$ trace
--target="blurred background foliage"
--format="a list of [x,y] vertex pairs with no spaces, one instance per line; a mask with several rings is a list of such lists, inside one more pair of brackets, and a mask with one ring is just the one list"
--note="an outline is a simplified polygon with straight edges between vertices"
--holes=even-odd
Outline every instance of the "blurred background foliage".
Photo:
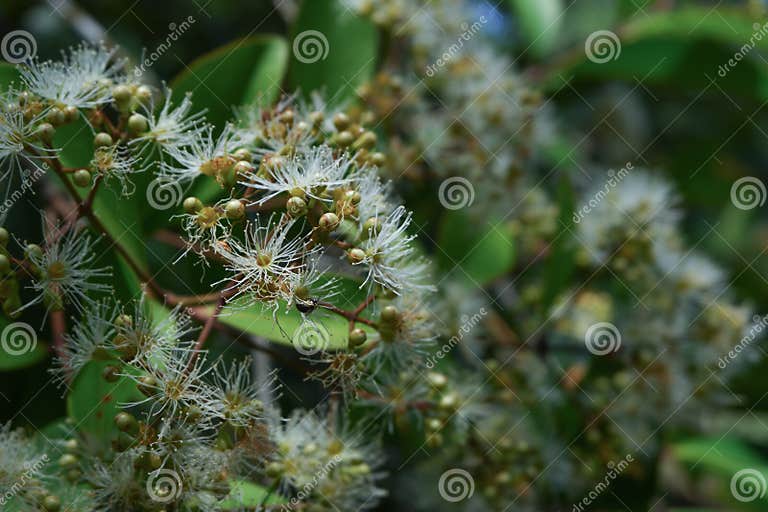
[[[725,78],[717,77],[718,69],[751,37],[754,22],[765,23],[767,4],[761,1],[599,0],[504,0],[476,2],[477,9],[493,21],[488,27],[526,75],[544,91],[556,111],[558,141],[549,148],[546,159],[556,172],[549,174],[555,188],[565,176],[577,180],[581,168],[596,164],[617,168],[628,161],[667,171],[683,196],[689,242],[702,240],[701,247],[727,269],[741,295],[750,299],[756,311],[768,312],[768,233],[765,207],[741,212],[729,200],[730,185],[742,175],[768,180],[768,38],[763,39]],[[381,47],[387,43],[370,23],[350,17],[331,0],[305,0],[304,5],[283,1],[279,10],[270,1],[206,0],[41,1],[5,0],[0,4],[0,34],[22,27],[35,35],[40,57],[56,57],[61,49],[81,41],[85,34],[76,27],[95,22],[109,39],[138,61],[144,48],[151,52],[166,40],[170,25],[192,15],[196,21],[150,69],[158,80],[175,84],[175,94],[194,89],[197,104],[208,107],[217,123],[229,117],[229,108],[261,94],[273,99],[300,84],[306,90],[319,87],[338,99],[352,97],[356,86],[372,76]],[[692,492],[723,492],[735,470],[748,466],[768,470],[768,359],[764,358],[731,389],[745,398],[740,409],[722,410],[710,422],[721,427],[721,437],[675,439],[663,453],[659,477],[686,502]],[[16,358],[13,371],[0,356],[0,389],[5,402],[0,409],[2,421],[22,413],[14,422],[42,425],[66,414],[53,386],[41,392],[36,384],[46,378],[43,346],[20,367]],[[310,69],[290,56],[291,29],[299,31],[303,26],[321,29],[328,37],[331,47],[343,49]],[[621,39],[621,58],[600,65],[585,57],[584,41],[591,32],[612,29]],[[435,205],[416,201],[421,192],[414,189],[406,200],[423,218],[432,216]],[[146,264],[157,267],[170,249],[159,245]],[[231,70],[253,69],[251,84],[240,83]],[[568,254],[559,254],[563,261],[548,262],[550,268],[568,268]],[[246,44],[237,43],[217,52],[211,50],[241,39],[257,37]],[[19,218],[8,220],[28,231],[36,229]],[[765,501],[758,501],[750,510],[765,510]],[[218,67],[225,51],[228,64]],[[481,255],[477,268],[487,267]],[[270,39],[271,34],[283,34],[283,39]]]

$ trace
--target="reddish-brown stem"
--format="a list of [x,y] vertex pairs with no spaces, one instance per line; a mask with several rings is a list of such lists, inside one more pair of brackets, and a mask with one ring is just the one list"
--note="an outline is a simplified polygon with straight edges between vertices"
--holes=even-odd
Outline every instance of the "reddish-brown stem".
[[59,309],[55,309],[50,312],[50,323],[54,350],[60,358],[64,358],[64,343],[65,345],[64,335],[66,331],[66,318],[63,310]]
[[318,306],[333,312],[342,316],[348,320],[365,324],[375,328],[377,327],[377,323],[368,319],[358,317],[354,312],[342,309],[330,303],[326,302],[318,302]]

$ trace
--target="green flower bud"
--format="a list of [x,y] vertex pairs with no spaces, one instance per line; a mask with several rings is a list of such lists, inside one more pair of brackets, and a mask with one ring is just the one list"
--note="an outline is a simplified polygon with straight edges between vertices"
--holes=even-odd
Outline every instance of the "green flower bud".
[[81,169],[76,171],[73,175],[73,180],[76,185],[80,187],[85,187],[89,185],[91,181],[91,173],[87,170]]
[[0,228],[0,246],[6,246],[9,239],[9,235],[8,231],[4,228]]
[[328,232],[332,231],[338,227],[339,223],[339,219],[337,215],[331,212],[327,212],[321,216],[318,222],[318,226],[324,231]]
[[148,123],[146,118],[142,114],[134,113],[129,117],[128,122],[128,127],[129,131],[135,134],[143,133],[147,131],[148,127]]
[[50,123],[41,123],[36,130],[36,134],[40,140],[50,143],[52,141],[55,134],[55,130],[54,126]]
[[192,196],[185,199],[183,203],[183,207],[186,213],[191,214],[196,213],[202,209],[204,205],[200,199]]
[[152,97],[152,93],[151,88],[145,85],[140,85],[136,90],[135,96],[140,102],[144,104],[148,104]]
[[60,500],[57,496],[53,495],[47,495],[44,499],[42,505],[46,512],[57,512],[61,509],[61,504]]
[[340,131],[336,137],[336,141],[340,147],[345,148],[351,145],[354,141],[354,136],[348,131]]
[[68,106],[63,110],[65,122],[73,122],[77,120],[79,114],[79,110],[73,106]]
[[370,149],[375,146],[377,141],[377,137],[375,133],[368,131],[366,131],[354,142],[353,149]]
[[9,259],[6,255],[2,254],[0,254],[0,274],[6,274],[10,272],[11,268],[11,264]]
[[357,328],[350,332],[349,337],[349,345],[352,349],[360,346],[364,344],[367,339],[367,334],[363,329]]
[[245,161],[246,163],[250,163],[254,160],[252,154],[247,148],[240,148],[233,153],[233,156],[239,161]]
[[245,207],[244,203],[237,199],[232,199],[226,203],[225,210],[226,215],[229,220],[235,220],[243,218],[245,214]]
[[109,146],[113,145],[113,140],[111,135],[105,132],[101,132],[96,134],[94,138],[94,147],[100,147]]
[[346,130],[349,126],[351,122],[350,118],[345,114],[340,112],[333,116],[333,123],[337,130],[340,131]]
[[137,422],[134,416],[129,413],[124,412],[120,412],[115,416],[114,421],[115,424],[120,431],[128,433],[136,432],[138,426]]
[[35,244],[28,244],[25,249],[25,255],[29,258],[41,259],[43,255],[42,249],[39,245]]
[[386,163],[386,157],[383,153],[379,152],[374,152],[376,153],[371,154],[369,160],[371,164],[378,167],[383,167]]
[[235,173],[239,176],[250,173],[254,172],[255,168],[252,163],[248,160],[240,160],[234,165],[234,169]]
[[132,93],[129,87],[125,85],[119,85],[114,87],[112,91],[112,96],[117,103],[125,103],[129,101],[132,97]]
[[67,468],[75,466],[78,464],[78,460],[76,456],[70,453],[65,453],[67,454],[62,455],[58,461],[59,465],[63,468]]
[[308,206],[306,202],[302,197],[295,196],[288,199],[286,203],[286,208],[290,216],[295,218],[300,217],[306,214],[308,210]]
[[79,447],[79,443],[77,439],[72,438],[65,441],[64,446],[65,450],[70,453],[75,453],[77,452]]
[[364,260],[366,256],[364,251],[358,248],[351,248],[347,253],[347,257],[351,264],[359,264]]
[[383,323],[392,324],[398,321],[400,313],[396,307],[390,305],[383,308],[380,314],[380,318]]
[[112,365],[107,365],[102,372],[102,376],[106,381],[111,383],[116,382],[119,378],[119,369]]

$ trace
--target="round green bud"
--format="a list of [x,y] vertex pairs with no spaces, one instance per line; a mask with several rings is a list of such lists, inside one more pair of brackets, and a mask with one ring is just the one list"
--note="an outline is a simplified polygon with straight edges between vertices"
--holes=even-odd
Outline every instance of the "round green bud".
[[147,104],[151,100],[152,96],[152,92],[151,88],[145,85],[140,85],[136,90],[135,95],[140,102]]
[[319,126],[323,121],[325,117],[323,112],[321,111],[315,111],[311,113],[310,112],[309,118],[313,125],[314,126]]
[[196,213],[202,209],[204,205],[200,199],[196,197],[192,196],[186,198],[183,203],[183,207],[185,211],[190,214]]
[[286,208],[290,216],[295,218],[300,217],[306,214],[308,209],[307,203],[303,198],[296,196],[289,198],[286,203]]
[[155,378],[150,375],[144,375],[139,378],[137,388],[146,396],[150,396],[154,395],[157,386],[157,382]]
[[358,248],[351,248],[347,253],[347,257],[351,264],[358,264],[365,260],[366,255],[364,251]]
[[50,123],[41,123],[36,130],[36,134],[38,138],[45,142],[51,142],[55,134],[55,130],[54,126]]
[[78,481],[82,475],[82,473],[79,469],[75,468],[72,468],[66,472],[65,477],[70,483],[74,483]]
[[119,369],[112,365],[107,365],[102,372],[102,376],[106,381],[111,383],[116,382],[119,378]]
[[114,422],[118,429],[126,433],[135,431],[137,426],[137,422],[134,416],[129,413],[124,412],[120,412],[114,417]]
[[129,87],[125,85],[118,85],[113,88],[112,92],[112,96],[116,102],[120,103],[124,103],[130,100],[132,96],[132,93]]
[[397,308],[391,305],[390,305],[383,308],[380,314],[380,318],[382,322],[390,324],[395,323],[398,319],[400,314]]
[[345,114],[340,112],[334,115],[333,119],[333,123],[337,130],[340,131],[346,130],[350,126],[351,122],[350,118]]
[[441,433],[436,433],[431,434],[427,438],[427,443],[430,448],[436,448],[440,447],[443,443],[443,437]]
[[115,320],[115,326],[119,328],[127,328],[132,326],[133,322],[132,316],[127,314],[119,314]]
[[239,160],[234,166],[234,170],[237,175],[241,175],[253,173],[255,169],[252,163],[248,160]]
[[57,496],[53,495],[47,495],[44,499],[42,505],[46,512],[57,512],[61,509],[61,504],[60,500]]
[[363,329],[357,328],[351,331],[349,335],[349,346],[353,348],[359,347],[365,343],[367,339],[367,334]]
[[386,162],[386,157],[383,153],[379,152],[374,152],[376,153],[371,154],[369,160],[371,164],[375,166],[380,167],[384,166]]
[[129,117],[128,122],[128,127],[129,131],[136,134],[145,132],[148,128],[148,124],[147,120],[142,114],[134,113]]
[[43,255],[42,249],[39,245],[35,244],[28,244],[25,249],[25,254],[28,258],[33,259],[41,259]]
[[441,430],[442,426],[442,422],[437,418],[431,418],[427,421],[426,425],[428,430],[435,432]]
[[342,131],[337,134],[336,141],[340,147],[345,148],[351,145],[354,141],[354,136],[348,131]]
[[367,131],[358,137],[353,146],[354,149],[370,149],[374,147],[377,141],[377,137],[376,134],[370,131]]
[[268,477],[272,478],[276,478],[282,475],[283,469],[282,465],[277,462],[272,462],[267,465],[265,470]]
[[438,389],[442,389],[446,386],[448,381],[446,376],[444,374],[436,372],[429,372],[427,375],[427,379],[430,385]]
[[253,157],[251,152],[245,148],[240,148],[233,153],[233,156],[239,161],[244,161],[249,163],[253,161]]
[[9,235],[8,231],[4,228],[0,228],[0,246],[5,246],[7,243],[9,239]]
[[84,169],[78,169],[73,175],[73,180],[76,185],[80,187],[85,187],[89,185],[91,181],[91,174],[88,170]]
[[78,460],[76,456],[70,453],[66,453],[60,457],[59,462],[58,460],[59,465],[63,468],[67,468],[76,466],[78,464]]
[[243,218],[245,214],[245,207],[244,203],[237,199],[232,199],[226,203],[225,210],[226,215],[229,220],[235,220]]
[[328,212],[323,214],[320,218],[318,222],[318,226],[323,230],[328,232],[332,231],[338,227],[339,223],[339,219],[336,213]]
[[47,117],[48,121],[54,126],[58,126],[64,124],[66,120],[66,115],[59,107],[54,107],[48,112]]
[[113,139],[111,135],[105,132],[100,132],[95,135],[94,140],[94,146],[97,147],[111,146],[113,143]]
[[68,106],[63,109],[64,117],[66,122],[73,122],[78,119],[79,111],[76,107],[72,106]]
[[371,217],[365,221],[362,227],[363,233],[365,237],[378,234],[381,228],[381,223],[377,217]]
[[159,454],[154,452],[150,452],[146,454],[145,461],[145,467],[151,471],[158,469],[162,466],[162,459]]
[[69,439],[64,442],[64,448],[67,452],[72,453],[73,453],[77,452],[79,447],[79,443],[77,439],[71,438],[73,439]]
[[455,411],[459,404],[459,400],[458,396],[454,393],[446,393],[441,399],[439,403],[439,408],[449,411]]
[[203,412],[198,406],[192,405],[187,409],[186,413],[186,417],[189,421],[194,422],[198,420],[202,417]]
[[11,264],[9,259],[6,255],[2,254],[0,254],[0,274],[6,274],[10,272],[11,268]]

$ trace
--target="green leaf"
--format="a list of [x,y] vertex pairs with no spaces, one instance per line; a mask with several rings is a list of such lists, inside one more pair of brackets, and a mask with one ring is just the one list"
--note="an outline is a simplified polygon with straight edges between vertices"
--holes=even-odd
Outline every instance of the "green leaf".
[[33,366],[46,358],[48,352],[46,344],[37,339],[37,331],[27,324],[19,322],[10,323],[5,317],[0,317],[0,331],[3,342],[0,346],[0,371],[8,371],[21,369]]
[[562,176],[558,188],[558,205],[560,212],[558,223],[558,232],[553,241],[550,255],[547,260],[545,266],[543,309],[545,315],[560,293],[564,291],[571,281],[571,277],[576,267],[575,253],[572,232],[574,228],[573,212],[576,210],[575,199],[573,188],[567,176]]
[[737,472],[745,468],[751,468],[761,472],[768,477],[768,461],[741,441],[733,437],[715,438],[698,437],[675,443],[672,447],[673,453],[678,460],[729,478]]
[[178,103],[188,91],[193,93],[193,102],[196,109],[207,109],[207,120],[220,129],[233,117],[232,107],[259,101],[268,104],[276,100],[280,92],[280,86],[288,63],[288,47],[284,39],[274,36],[258,36],[250,38],[238,40],[214,50],[193,61],[185,70],[171,82],[173,100]]
[[305,0],[302,5],[293,33],[292,46],[292,57],[289,75],[291,85],[307,94],[315,90],[322,90],[330,101],[337,102],[352,97],[357,87],[368,80],[375,70],[379,43],[379,36],[375,25],[367,19],[356,16],[343,0]]
[[[236,41],[212,51],[194,61],[170,83],[173,90],[172,98],[178,103],[188,92],[193,92],[193,103],[196,110],[207,109],[206,119],[220,130],[233,118],[232,107],[256,103],[267,105],[273,103],[281,94],[281,84],[288,65],[288,46],[282,38],[274,36],[258,36]],[[207,202],[221,195],[222,189],[213,179],[207,178],[196,183],[190,193]]]
[[133,381],[125,377],[121,377],[115,382],[107,382],[102,376],[103,369],[110,363],[106,361],[91,361],[85,365],[75,379],[70,389],[67,399],[67,408],[68,416],[73,420],[77,430],[91,437],[100,445],[102,449],[107,448],[116,430],[113,421],[116,414],[121,410],[118,404],[137,400],[141,397]]
[[[757,55],[760,49],[768,49],[768,36],[757,39],[754,20],[739,10],[723,8],[713,9],[690,6],[670,11],[647,11],[644,16],[636,16],[624,25],[613,29],[619,40],[619,45],[612,44],[615,58],[600,63],[589,61],[582,45],[576,45],[572,54],[553,67],[546,83],[547,88],[553,90],[562,86],[562,76],[633,80],[642,76],[643,83],[669,85],[687,90],[711,87],[711,80],[716,80],[718,88],[738,94],[749,95],[759,99],[768,99],[768,72]],[[733,65],[727,64],[739,52],[745,57]]]
[[562,0],[509,0],[519,22],[526,45],[535,56],[543,56],[549,54],[558,45],[563,19],[563,7]]
[[224,510],[239,510],[243,507],[257,507],[262,504],[278,504],[287,503],[287,500],[278,494],[270,491],[266,488],[260,485],[245,481],[234,480],[229,482],[231,490],[229,496],[222,501],[220,505]]
[[468,213],[460,210],[447,212],[441,222],[438,240],[439,247],[438,258],[443,268],[449,270],[459,266],[463,271],[458,275],[480,285],[487,284],[511,270],[515,260],[515,251],[513,238],[506,224],[488,221],[478,226],[478,221]]
[[6,90],[10,84],[15,81],[18,81],[20,76],[15,66],[4,62],[0,62],[0,90]]

